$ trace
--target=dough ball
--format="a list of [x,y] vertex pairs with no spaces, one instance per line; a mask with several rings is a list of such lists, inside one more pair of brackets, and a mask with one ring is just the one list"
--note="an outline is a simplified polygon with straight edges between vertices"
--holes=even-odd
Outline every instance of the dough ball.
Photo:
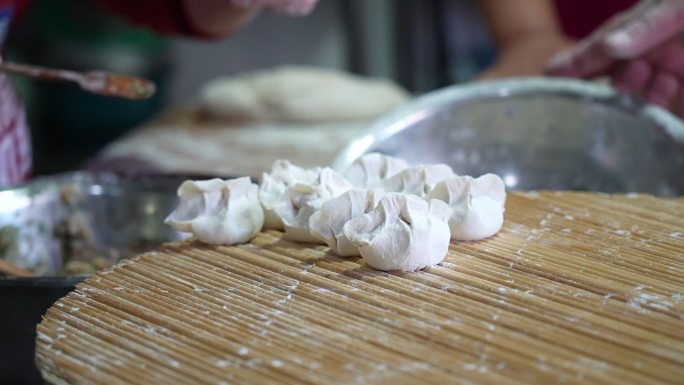
[[369,119],[382,115],[408,99],[408,94],[402,89],[391,81],[366,78],[338,71],[312,67],[281,67],[275,69],[252,72],[240,76],[219,78],[206,84],[200,92],[201,108],[211,116],[233,120],[262,121],[300,123],[314,123]]

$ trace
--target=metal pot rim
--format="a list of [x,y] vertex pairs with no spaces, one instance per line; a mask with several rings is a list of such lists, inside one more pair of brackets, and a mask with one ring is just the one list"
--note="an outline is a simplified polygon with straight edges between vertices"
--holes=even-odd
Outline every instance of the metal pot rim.
[[684,123],[668,111],[655,105],[641,103],[603,83],[564,78],[538,77],[527,77],[475,82],[461,85],[453,85],[427,93],[399,107],[393,111],[379,118],[355,137],[338,155],[331,166],[338,171],[343,171],[357,158],[365,153],[377,143],[385,140],[410,126],[414,122],[419,121],[441,106],[450,103],[468,102],[495,97],[505,97],[541,93],[553,95],[573,96],[582,99],[596,101],[632,111],[652,120],[661,127],[675,140],[684,144]]

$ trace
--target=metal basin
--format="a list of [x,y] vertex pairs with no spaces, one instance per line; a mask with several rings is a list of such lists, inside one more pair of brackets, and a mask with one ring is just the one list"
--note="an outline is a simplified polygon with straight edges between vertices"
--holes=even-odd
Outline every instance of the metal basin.
[[479,175],[491,171],[502,176],[509,189],[531,189],[580,190],[608,192],[641,192],[664,196],[684,195],[684,124],[666,111],[654,106],[640,104],[604,85],[574,80],[546,78],[528,78],[478,83],[450,87],[427,94],[379,119],[360,135],[338,156],[333,166],[342,171],[357,157],[368,152],[379,152],[404,158],[413,163],[448,163],[459,174]]
[[78,225],[84,239],[69,240],[74,244],[78,241],[89,242],[89,251],[117,258],[148,249],[163,242],[178,239],[179,234],[163,223],[163,219],[172,211],[177,202],[175,191],[183,179],[179,177],[158,176],[124,177],[111,174],[71,173],[51,177],[41,178],[24,186],[0,191],[0,235],[12,233],[12,241],[0,248],[0,255],[19,266],[33,270],[42,276],[65,275],[62,264],[72,248],[63,245],[68,235],[60,234],[60,227]]
[[[73,173],[41,178],[24,186],[0,191],[0,229],[13,232],[14,244],[3,249],[7,258],[18,265],[39,271],[43,276],[35,278],[0,278],[0,308],[4,310],[0,322],[0,377],[3,383],[43,383],[34,365],[33,355],[36,324],[49,306],[72,289],[84,276],[60,276],[65,249],[56,233],[65,220],[76,214],[83,217],[89,229],[94,251],[113,253],[141,252],[163,242],[180,238],[180,234],[163,224],[163,220],[173,209],[177,203],[175,191],[184,178],[163,176],[123,177],[110,174]],[[65,202],[65,192],[69,195]]]

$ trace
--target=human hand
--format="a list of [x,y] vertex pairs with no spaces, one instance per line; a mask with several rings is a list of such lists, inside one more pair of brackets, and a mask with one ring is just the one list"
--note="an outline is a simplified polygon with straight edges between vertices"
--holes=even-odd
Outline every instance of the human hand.
[[230,0],[234,6],[244,9],[270,9],[290,15],[295,16],[301,16],[309,14],[317,4],[318,0]]
[[684,117],[684,1],[664,0],[644,0],[623,14],[617,15],[587,38],[574,47],[554,57],[549,64],[548,73],[552,75],[585,78],[607,76],[616,88],[669,109]]
[[557,34],[532,36],[519,40],[504,47],[493,66],[488,69],[477,78],[481,80],[504,77],[521,76],[529,76],[542,75],[548,62],[553,56],[566,49],[572,46],[573,42],[561,35]]
[[211,37],[223,37],[231,35],[246,25],[258,14],[261,9],[271,9],[295,16],[302,16],[311,12],[315,6],[318,0],[183,0],[184,9],[189,23],[194,32]]

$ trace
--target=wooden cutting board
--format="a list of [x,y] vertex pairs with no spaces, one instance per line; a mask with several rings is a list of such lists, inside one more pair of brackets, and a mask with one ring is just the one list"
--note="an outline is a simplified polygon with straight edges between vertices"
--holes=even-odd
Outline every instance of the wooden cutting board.
[[637,384],[684,383],[684,199],[668,200],[639,195],[615,196],[580,193],[510,193],[504,228],[496,237],[482,242],[452,243],[444,264],[415,273],[384,273],[367,268],[361,259],[341,259],[321,247],[285,242],[278,231],[262,233],[249,244],[233,247],[213,247],[190,242],[169,244],[89,278],[49,310],[38,327],[37,363],[47,381],[57,384],[337,384],[348,383],[397,384],[483,384],[562,383]]

